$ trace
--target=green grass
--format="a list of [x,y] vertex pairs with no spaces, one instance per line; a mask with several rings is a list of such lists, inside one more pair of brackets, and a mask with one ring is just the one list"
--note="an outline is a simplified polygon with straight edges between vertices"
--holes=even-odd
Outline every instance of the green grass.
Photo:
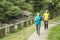
[[60,19],[60,15],[56,17],[49,21],[51,22],[49,23],[59,21]]
[[[53,27],[50,31],[48,36],[48,40],[60,40],[60,25],[56,25],[58,26]],[[53,22],[59,21],[60,20],[60,16],[56,16],[58,17],[52,19],[51,21],[50,19],[50,23]]]
[[27,39],[35,30],[35,26],[33,25],[28,26],[30,27],[22,27],[20,31],[19,29],[17,32],[10,34],[9,35],[4,37],[5,38],[0,39],[1,40],[27,40]]
[[60,25],[56,25],[58,26],[53,27],[50,31],[48,38],[48,40],[60,40]]

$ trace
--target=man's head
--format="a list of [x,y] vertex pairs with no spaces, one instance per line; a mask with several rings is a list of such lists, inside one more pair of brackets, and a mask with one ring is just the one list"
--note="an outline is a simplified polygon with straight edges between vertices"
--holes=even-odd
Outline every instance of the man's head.
[[46,14],[48,11],[49,10],[46,10]]

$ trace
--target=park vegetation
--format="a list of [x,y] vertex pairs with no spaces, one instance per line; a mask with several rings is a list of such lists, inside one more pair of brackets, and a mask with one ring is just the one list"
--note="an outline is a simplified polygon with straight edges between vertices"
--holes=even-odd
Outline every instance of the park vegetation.
[[20,17],[17,15],[20,15],[21,11],[26,10],[30,12],[32,12],[33,16],[34,14],[35,16],[36,12],[40,12],[41,16],[45,11],[47,9],[48,9],[51,16],[51,17],[55,17],[59,15],[60,15],[59,11],[60,13],[60,0],[0,0],[0,21],[7,21],[12,19],[15,18]]

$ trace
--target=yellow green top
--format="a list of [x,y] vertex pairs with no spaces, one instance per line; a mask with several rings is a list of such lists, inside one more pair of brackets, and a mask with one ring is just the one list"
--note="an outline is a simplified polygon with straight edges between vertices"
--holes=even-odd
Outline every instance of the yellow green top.
[[49,20],[49,13],[44,13],[43,18],[45,20]]

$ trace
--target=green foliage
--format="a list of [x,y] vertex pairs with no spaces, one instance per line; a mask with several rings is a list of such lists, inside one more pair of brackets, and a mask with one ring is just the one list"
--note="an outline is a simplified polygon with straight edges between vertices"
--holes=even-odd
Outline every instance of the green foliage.
[[26,9],[28,11],[32,12],[33,10],[33,9],[32,5],[27,3],[23,0],[1,0],[0,3],[0,20],[7,20],[5,19],[9,20],[8,19],[13,17],[14,16],[15,17],[19,15],[21,11]]
[[60,25],[56,25],[58,26],[53,27],[50,31],[48,38],[48,40],[60,40]]
[[7,12],[5,14],[12,16],[16,16],[20,14],[20,8],[17,6],[10,6],[12,7],[8,8]]
[[14,6],[13,3],[5,1],[1,1],[0,4],[0,20],[6,20],[7,18],[7,21],[9,17],[14,16],[18,16],[19,15],[21,10],[20,9],[18,6]]
[[45,9],[48,9],[52,17],[55,17],[60,14],[59,12],[60,10],[59,4],[60,6],[60,0],[32,0],[29,2],[33,5],[35,12],[38,11],[39,12],[40,10],[40,14],[41,13],[44,13],[42,12],[41,11],[47,10]]
[[[36,15],[37,12],[40,12],[40,15],[44,15],[42,14],[44,13],[46,9],[48,9],[52,17],[54,17],[60,15],[59,11],[60,13],[60,0],[0,0],[0,18],[1,20],[7,18],[7,20],[9,15],[9,17],[14,16],[18,16],[19,15],[21,11],[26,10],[34,13],[31,15]],[[7,17],[6,18],[6,16],[7,16]]]
[[29,11],[33,11],[33,8],[31,4],[25,3],[24,2],[23,9],[27,9]]
[[34,7],[34,11],[38,12],[37,11],[39,12],[42,8],[42,0],[31,0],[30,2],[33,6]]
[[11,2],[15,5],[20,5],[25,1],[23,0],[5,0]]
[[27,9],[29,11],[33,11],[33,9],[32,5],[27,3],[23,0],[5,0],[11,2],[16,6],[20,7],[22,10]]
[[12,3],[5,1],[1,1],[0,4],[0,19],[4,19],[5,15],[6,11],[7,13],[8,8],[12,6]]

